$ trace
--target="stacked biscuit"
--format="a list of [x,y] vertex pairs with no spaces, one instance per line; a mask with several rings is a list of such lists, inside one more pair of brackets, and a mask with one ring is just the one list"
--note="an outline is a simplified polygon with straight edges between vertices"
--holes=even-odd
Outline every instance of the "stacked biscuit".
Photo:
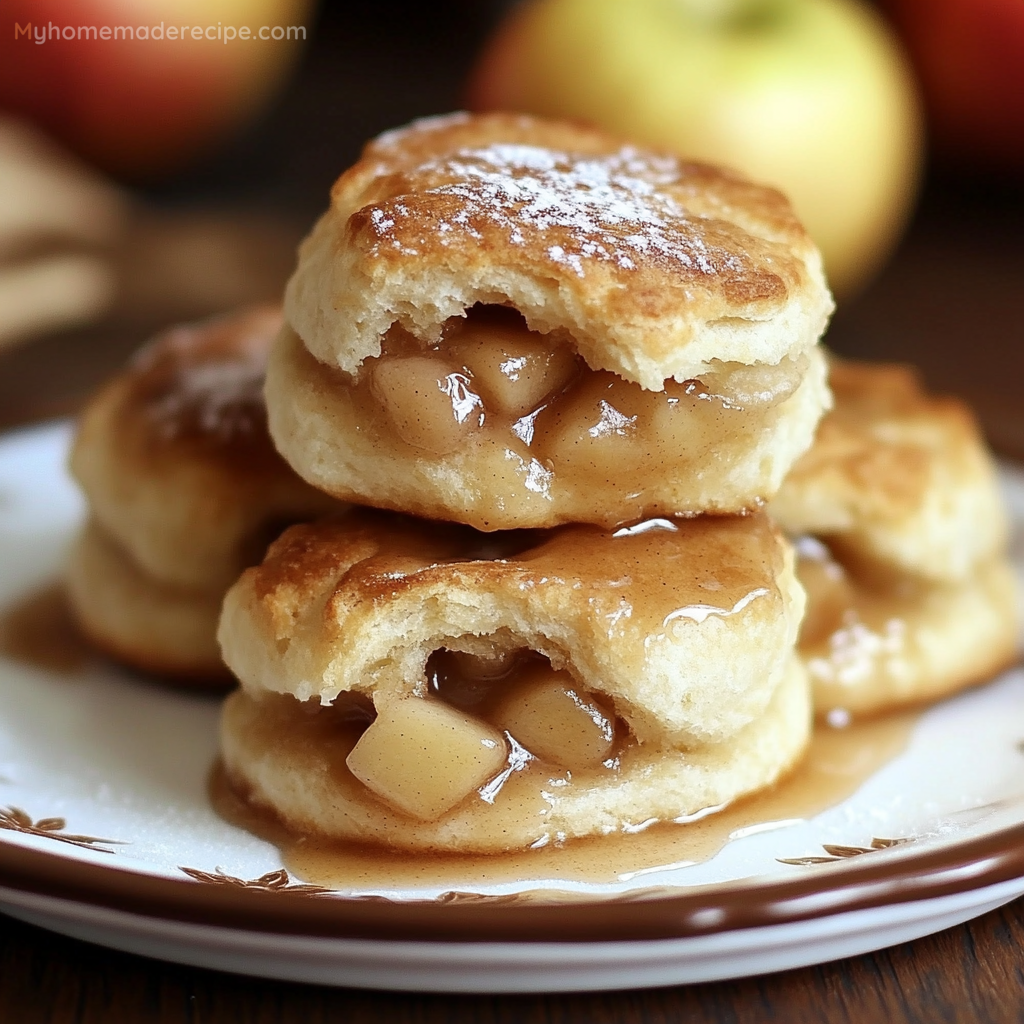
[[929,398],[906,368],[825,361],[817,342],[831,308],[816,252],[780,195],[718,170],[638,151],[586,130],[524,118],[455,116],[421,123],[375,140],[333,189],[331,206],[305,243],[286,297],[286,318],[268,308],[166,332],[98,395],[85,412],[71,459],[92,513],[72,552],[67,587],[78,622],[102,650],[135,667],[187,683],[228,679],[216,641],[243,688],[226,702],[221,736],[228,775],[239,790],[298,830],[416,850],[498,851],[688,819],[772,783],[801,756],[812,708],[834,723],[939,696],[985,678],[1015,658],[1018,604],[994,468],[969,411],[953,400]]
[[276,447],[299,476],[328,495],[363,506],[324,522],[293,527],[228,591],[219,632],[224,658],[243,686],[225,703],[221,749],[233,785],[297,830],[412,849],[499,851],[685,819],[772,783],[798,759],[807,742],[811,713],[808,677],[794,648],[805,605],[791,546],[760,510],[810,443],[830,396],[818,340],[832,306],[817,253],[781,195],[722,171],[632,149],[591,131],[520,117],[458,115],[417,124],[375,140],[333,189],[331,205],[302,247],[266,378],[269,425]]
[[994,468],[970,411],[957,400],[926,396],[913,372],[907,367],[849,363],[831,360],[830,379],[836,405],[821,423],[814,446],[797,462],[770,508],[773,515],[797,543],[799,576],[809,595],[799,648],[811,676],[816,710],[834,722],[935,698],[987,678],[1017,658],[1018,589],[1007,553],[1008,530]]
[[279,309],[257,308],[232,316],[168,331],[141,350],[131,364],[96,395],[83,413],[71,458],[71,468],[89,501],[90,519],[75,543],[66,572],[66,589],[79,627],[101,650],[135,668],[183,682],[199,684],[229,682],[215,637],[223,594],[244,568],[261,559],[270,540],[289,524],[325,514],[338,504],[299,479],[278,456],[267,434],[262,389],[268,349],[282,322]]

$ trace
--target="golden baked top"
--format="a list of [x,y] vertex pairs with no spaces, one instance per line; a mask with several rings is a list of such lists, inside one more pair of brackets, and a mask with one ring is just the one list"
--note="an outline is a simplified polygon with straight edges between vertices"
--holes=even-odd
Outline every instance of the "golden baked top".
[[835,538],[862,555],[932,579],[960,579],[979,562],[994,555],[1006,543],[1007,527],[992,460],[970,409],[954,398],[928,395],[913,368],[900,365],[850,362],[831,357],[829,379],[836,404],[820,423],[814,444],[795,464],[769,509],[790,534],[811,533]]
[[653,391],[667,379],[685,380],[707,369],[712,360],[775,363],[816,343],[833,308],[817,252],[783,195],[725,170],[640,150],[587,129],[520,116],[458,114],[424,121],[379,137],[334,185],[331,205],[301,247],[298,267],[286,290],[285,315],[314,356],[349,373],[380,351],[382,335],[396,322],[426,345],[439,342],[445,323],[478,303],[508,305],[520,310],[532,330],[567,332],[590,367],[610,370]]
[[238,468],[240,462],[267,462],[277,466],[278,459],[267,434],[263,386],[270,343],[282,323],[280,309],[266,305],[216,320],[170,328],[143,348],[105,393],[118,407],[119,433],[129,433],[154,457],[187,453],[222,460],[228,468]]

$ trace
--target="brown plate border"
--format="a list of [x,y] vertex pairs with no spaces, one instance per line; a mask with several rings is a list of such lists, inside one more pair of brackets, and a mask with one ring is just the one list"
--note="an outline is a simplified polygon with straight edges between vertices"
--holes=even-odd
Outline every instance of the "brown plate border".
[[10,889],[158,919],[276,934],[400,941],[483,942],[595,942],[675,939],[824,918],[846,912],[912,902],[972,891],[1024,876],[1024,822],[978,837],[916,850],[883,851],[835,864],[798,868],[793,879],[747,880],[703,886],[680,892],[657,889],[590,899],[534,891],[509,897],[450,894],[435,900],[393,901],[379,896],[350,897],[242,887],[154,876],[0,841],[0,884]]

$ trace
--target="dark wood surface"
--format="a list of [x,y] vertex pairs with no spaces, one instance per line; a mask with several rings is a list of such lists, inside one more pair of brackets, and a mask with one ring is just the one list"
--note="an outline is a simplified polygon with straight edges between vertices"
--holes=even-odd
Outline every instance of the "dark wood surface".
[[1024,904],[1018,902],[968,924],[909,944],[840,962],[763,977],[674,988],[571,995],[488,996],[447,996],[332,989],[266,981],[159,963],[78,943],[0,916],[0,1020],[14,1024],[111,1024],[115,1022],[158,1022],[162,1024],[416,1024],[543,1024],[639,1024],[776,1021],[786,1024],[868,1024],[958,1022],[1014,1022],[1024,1020]]
[[[151,331],[169,321],[277,293],[290,265],[292,247],[320,203],[332,176],[354,154],[358,139],[415,115],[452,107],[471,50],[498,5],[451,1],[393,32],[383,57],[368,46],[386,12],[324,25],[298,82],[267,121],[193,176],[148,194],[158,211],[140,218],[118,259],[125,270],[119,306],[105,323],[86,330],[49,337],[0,354],[0,426],[69,413]],[[76,942],[0,917],[0,1022],[135,1022],[210,1024],[347,1021],[486,1022],[838,1021],[845,1022],[1024,1021],[1024,900],[967,925],[873,955],[768,977],[679,988],[589,995],[510,997],[445,997],[334,990],[249,979],[144,960]],[[838,313],[827,341],[846,355],[914,361],[934,388],[962,395],[974,404],[993,444],[1004,453],[1024,458],[1024,207],[1021,192],[932,179],[903,246],[875,283]],[[196,267],[155,297],[132,272],[175,226],[183,205],[203,253],[220,252],[210,268]]]

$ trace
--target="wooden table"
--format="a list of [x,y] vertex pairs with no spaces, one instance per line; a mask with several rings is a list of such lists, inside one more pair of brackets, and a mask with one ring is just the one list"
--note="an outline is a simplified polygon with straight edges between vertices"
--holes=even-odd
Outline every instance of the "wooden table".
[[741,981],[654,990],[570,995],[452,997],[337,990],[264,981],[157,963],[68,940],[0,917],[0,1021],[22,1024],[120,1024],[127,1021],[172,1024],[437,1024],[563,1024],[674,1024],[706,1022],[778,1021],[784,1024],[851,1022],[870,1024],[1021,1021],[1024,1017],[1024,905],[1019,901],[1008,908],[939,935],[871,955],[827,965]]

